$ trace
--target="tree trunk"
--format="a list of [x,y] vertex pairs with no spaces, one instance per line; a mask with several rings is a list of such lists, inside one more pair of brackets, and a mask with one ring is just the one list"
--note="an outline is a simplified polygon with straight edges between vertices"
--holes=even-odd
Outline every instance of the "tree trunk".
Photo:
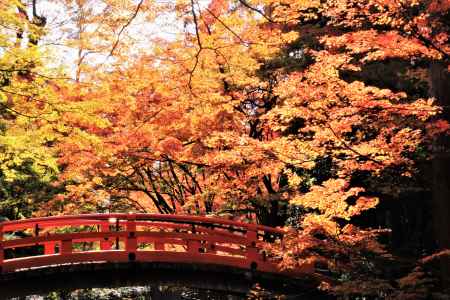
[[[434,231],[437,244],[440,249],[450,248],[450,150],[450,139],[446,136],[442,136],[434,143],[434,153],[435,157],[432,163],[432,198]],[[450,76],[445,66],[439,63],[433,63],[430,67],[431,91],[431,95],[436,98],[438,105],[443,106],[444,110],[443,118],[450,122]],[[444,257],[440,261],[441,266],[443,285],[450,284],[450,258]]]

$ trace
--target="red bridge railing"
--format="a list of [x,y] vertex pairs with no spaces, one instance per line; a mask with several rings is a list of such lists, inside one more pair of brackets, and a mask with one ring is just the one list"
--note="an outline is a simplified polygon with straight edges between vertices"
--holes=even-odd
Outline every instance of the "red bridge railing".
[[245,269],[253,269],[263,272],[278,273],[277,265],[268,259],[262,247],[264,240],[280,242],[283,234],[282,230],[269,227],[237,222],[216,218],[192,216],[144,214],[89,214],[86,215],[46,217],[0,223],[0,273],[9,273],[25,269],[75,263],[108,262],[159,262],[222,265]]

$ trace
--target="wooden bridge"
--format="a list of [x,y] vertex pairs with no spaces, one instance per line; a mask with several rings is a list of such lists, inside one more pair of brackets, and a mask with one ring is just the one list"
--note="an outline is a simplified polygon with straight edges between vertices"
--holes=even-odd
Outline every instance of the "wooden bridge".
[[283,235],[283,230],[258,225],[237,222],[216,218],[176,215],[136,214],[94,214],[38,218],[0,223],[0,273],[5,274],[37,268],[56,266],[67,264],[99,263],[106,262],[120,263],[125,262],[159,262],[218,265],[267,273],[280,273],[275,263],[269,259],[262,247],[264,241],[281,242]]

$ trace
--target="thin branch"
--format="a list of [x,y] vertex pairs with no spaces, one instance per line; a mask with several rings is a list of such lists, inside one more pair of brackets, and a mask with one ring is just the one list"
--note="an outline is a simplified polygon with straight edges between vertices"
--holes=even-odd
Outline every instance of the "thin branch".
[[272,23],[275,22],[272,19],[263,12],[260,10],[250,5],[244,0],[238,0],[241,4],[251,10],[256,12],[262,16],[268,21]]
[[3,103],[0,103],[0,107],[1,107],[15,114],[31,119],[42,119],[40,118],[47,120],[41,115],[29,115],[18,111],[14,109]]
[[422,42],[425,46],[430,47],[437,51],[443,55],[444,60],[448,60],[450,59],[450,55],[442,49],[436,45],[434,44],[432,40],[428,39],[421,34],[420,33],[417,29],[414,29],[413,31],[413,35],[416,36],[417,39]]
[[195,56],[195,62],[193,67],[189,72],[189,77],[188,86],[192,94],[192,80],[193,74],[195,71],[199,62],[199,56],[203,48],[199,32],[197,15],[196,15],[195,11],[194,2],[195,1],[191,0],[191,10],[193,17],[194,24],[197,41],[199,48]]
[[122,27],[117,36],[117,38],[108,56],[108,57],[112,56],[115,50],[119,43],[120,39],[120,37],[123,32],[131,23],[137,16],[144,1],[145,0],[140,0],[140,1],[137,6],[136,9],[133,14],[129,19],[126,24]]
[[193,16],[194,26],[195,24],[195,29],[198,45],[201,51],[202,47],[202,43],[200,37],[199,31],[198,22],[197,16],[195,12],[194,2],[195,1],[191,0],[191,11]]
[[225,23],[217,16],[210,10],[207,8],[204,9],[211,15],[221,24],[230,32],[243,44],[245,45],[243,46],[249,47],[249,44],[251,44],[251,42],[247,42],[242,39],[238,34]]
[[340,138],[330,125],[326,125],[326,126],[341,143],[342,141],[342,143],[346,149],[347,149],[361,157],[362,157],[379,165],[384,165],[383,163],[379,161],[374,159],[367,155],[365,155],[359,152],[354,149],[344,141],[344,140]]

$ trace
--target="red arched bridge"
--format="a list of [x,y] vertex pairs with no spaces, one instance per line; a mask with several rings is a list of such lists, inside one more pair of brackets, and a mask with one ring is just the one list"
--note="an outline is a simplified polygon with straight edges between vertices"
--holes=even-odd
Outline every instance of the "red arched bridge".
[[0,223],[0,274],[7,274],[29,269],[65,265],[63,264],[142,262],[159,262],[218,265],[267,273],[281,273],[275,262],[268,259],[262,247],[264,241],[281,242],[283,231],[275,228],[215,218],[177,215],[129,214],[114,213],[116,214],[94,214],[67,216],[60,216],[11,221]]

